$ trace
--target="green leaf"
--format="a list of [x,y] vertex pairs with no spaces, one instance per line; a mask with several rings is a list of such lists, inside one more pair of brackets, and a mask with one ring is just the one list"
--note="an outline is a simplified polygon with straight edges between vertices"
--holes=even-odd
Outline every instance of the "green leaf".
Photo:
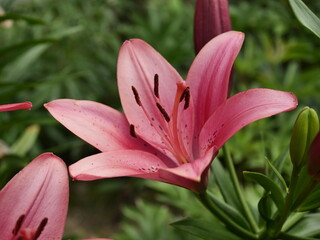
[[12,153],[19,156],[24,156],[33,146],[39,134],[40,129],[38,125],[34,125],[30,126],[26,129],[21,137],[15,142],[11,148],[11,153]]
[[279,239],[286,240],[318,240],[318,238],[311,238],[299,236],[297,236],[285,233],[281,233],[279,237],[281,238]]
[[213,161],[212,168],[213,175],[221,193],[223,197],[224,201],[236,209],[243,214],[244,214],[244,212],[239,200],[236,194],[236,192],[234,188],[229,174],[223,167],[219,159],[217,158]]
[[272,179],[265,175],[260,173],[244,171],[243,173],[246,178],[250,180],[254,181],[263,187],[266,191],[266,192],[270,194],[270,196],[280,211],[283,209],[285,202],[283,195],[283,194],[280,188]]
[[274,178],[270,177],[276,182],[278,181],[282,184],[281,185],[286,192],[288,191],[288,188],[286,183],[284,179],[280,173],[276,168],[269,160],[267,157],[266,160],[269,166],[272,171],[272,176],[274,176]]
[[182,220],[172,223],[171,225],[181,230],[189,233],[202,239],[207,240],[213,240],[211,239],[220,240],[240,240],[242,239],[238,237],[233,234],[223,226],[218,223],[213,222],[211,221],[199,220],[187,218],[187,219]]
[[298,19],[302,24],[303,25],[310,30],[319,37],[320,37],[320,20],[304,3],[300,0],[289,0],[291,6],[295,14]]
[[50,45],[46,43],[44,44],[40,44],[33,47],[27,51],[17,59],[5,68],[4,71],[6,76],[2,77],[8,82],[18,80],[20,77],[25,75],[26,71],[28,71],[30,66],[34,64],[34,63],[40,56]]
[[314,214],[310,214],[303,217],[301,221],[300,221],[291,228],[288,232],[290,234],[295,235],[301,237],[312,237],[316,236],[320,234],[319,221],[320,223],[320,213],[316,213]]
[[305,211],[309,211],[320,207],[320,185],[318,184],[311,194],[307,197],[303,203],[297,208],[297,211],[301,211],[301,212]]
[[273,220],[272,219],[272,213],[273,215],[271,201],[270,196],[269,194],[265,194],[260,200],[258,204],[258,209],[261,216],[261,217],[267,221]]
[[30,17],[16,14],[8,13],[2,16],[0,16],[0,23],[1,21],[10,20],[23,20],[29,23],[30,24],[45,24],[45,23],[42,19],[31,17]]
[[241,213],[239,213],[236,209],[229,205],[219,200],[211,194],[210,193],[210,198],[219,208],[235,222],[239,225],[246,229],[250,230],[250,227],[248,223]]

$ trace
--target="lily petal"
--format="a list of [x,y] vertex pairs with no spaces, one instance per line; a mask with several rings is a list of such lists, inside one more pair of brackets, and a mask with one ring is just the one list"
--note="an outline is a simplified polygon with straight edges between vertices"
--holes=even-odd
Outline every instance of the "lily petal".
[[137,139],[130,135],[130,126],[125,116],[116,110],[100,103],[89,101],[66,99],[59,99],[45,104],[45,106],[51,114],[56,119],[72,132],[101,151],[110,151],[124,149],[140,148],[143,144]]
[[0,105],[0,112],[7,111],[11,111],[23,109],[29,110],[32,106],[32,103],[30,102],[21,102],[23,103],[18,103],[10,104]]
[[[169,115],[172,111],[177,89],[177,83],[183,80],[176,71],[163,57],[148,44],[141,40],[135,39],[125,42],[121,48],[118,59],[118,65],[117,72],[119,92],[123,109],[130,124],[133,124],[138,135],[155,147],[161,150],[167,148],[163,142],[165,139],[162,126],[166,126],[166,119],[157,106],[157,102],[161,105],[165,112]],[[157,73],[158,83],[156,87],[155,77]],[[155,88],[158,90],[159,98],[155,92]],[[136,92],[134,93],[133,87]]]
[[211,163],[217,154],[219,152],[215,148],[211,148],[202,158],[197,159],[191,163],[187,163],[175,168],[169,168],[159,169],[159,176],[164,180],[171,184],[177,185],[191,190],[195,192],[203,192],[207,188],[209,171],[209,167]]
[[197,125],[195,130],[197,134],[208,119],[221,103],[223,103],[226,99],[228,94],[229,78],[233,63],[241,48],[244,38],[244,34],[240,32],[230,31],[217,36],[205,45],[196,57],[188,73],[186,81],[188,86],[190,86],[190,93],[193,100],[194,106],[197,110],[195,122]]
[[207,121],[201,131],[200,136],[200,155],[213,146],[217,147],[218,149],[234,134],[242,128],[250,123],[260,119],[268,117],[276,114],[294,109],[297,105],[297,99],[292,93],[268,89],[251,89],[234,95],[221,105]]
[[69,166],[69,172],[73,179],[86,181],[105,178],[128,176],[132,176],[155,180],[159,180],[158,173],[157,173],[159,168],[167,168],[168,166],[159,158],[153,154],[147,152],[136,150],[123,150],[119,151],[114,151],[101,153],[90,156],[83,159]]
[[39,240],[50,239],[61,239],[62,237],[67,213],[69,195],[68,176],[67,168],[62,160],[51,153],[44,153],[36,158],[21,171],[11,179],[8,183],[0,192],[0,230],[2,239],[13,239],[13,230],[16,226],[18,219],[25,214],[24,220],[19,229],[31,229],[36,230],[45,217],[49,220],[40,235]]

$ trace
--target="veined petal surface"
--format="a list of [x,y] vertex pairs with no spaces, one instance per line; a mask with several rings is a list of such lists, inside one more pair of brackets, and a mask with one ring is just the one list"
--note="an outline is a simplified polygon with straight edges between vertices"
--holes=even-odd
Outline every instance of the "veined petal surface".
[[67,128],[72,132],[101,151],[110,151],[124,149],[140,148],[143,144],[137,139],[130,135],[130,127],[126,118],[123,114],[112,108],[96,102],[83,100],[59,99],[45,104],[45,106],[51,114],[54,117]]
[[212,115],[205,124],[200,133],[200,155],[204,154],[209,149],[214,146],[219,149],[229,138],[242,128],[250,123],[260,119],[268,117],[276,114],[294,109],[297,105],[297,98],[291,93],[268,89],[252,89],[239,93],[233,96],[223,103]]
[[65,164],[61,159],[50,153],[44,153],[36,158],[10,180],[6,186],[0,192],[0,230],[2,239],[12,239],[12,232],[16,225],[18,219],[25,214],[25,218],[21,225],[20,229],[31,229],[36,230],[43,219],[47,217],[48,221],[41,234],[38,240],[48,240],[46,239],[59,240],[62,238],[67,213],[69,196],[68,173]]
[[217,36],[205,45],[196,57],[189,70],[186,81],[188,86],[190,86],[190,93],[193,100],[194,106],[197,110],[195,114],[196,134],[197,134],[208,119],[217,108],[227,99],[230,73],[235,59],[239,52],[244,39],[244,34],[240,32],[230,31]]
[[[153,146],[163,151],[168,150],[168,144],[163,141],[167,141],[165,135],[166,135],[164,127],[167,125],[166,119],[157,106],[157,102],[169,116],[172,111],[178,83],[183,83],[183,80],[173,67],[156,51],[148,44],[141,40],[134,39],[125,42],[120,50],[118,61],[117,75],[119,92],[123,109],[130,124],[133,124],[138,135]],[[155,84],[155,78],[158,78],[158,84]],[[159,98],[155,92],[158,92]],[[135,94],[133,88],[136,92]]]
[[167,168],[168,166],[159,158],[155,155],[150,153],[137,150],[122,150],[120,151],[112,151],[96,154],[85,158],[69,166],[69,170],[70,174],[74,179],[79,180],[83,180],[85,181],[98,179],[115,177],[130,176],[141,177],[149,179],[155,179],[159,180],[158,176],[158,172],[159,168]]

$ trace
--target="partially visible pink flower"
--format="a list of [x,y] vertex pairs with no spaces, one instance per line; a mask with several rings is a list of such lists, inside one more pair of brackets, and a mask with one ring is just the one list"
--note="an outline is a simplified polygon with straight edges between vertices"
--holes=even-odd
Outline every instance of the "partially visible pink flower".
[[309,173],[316,181],[320,181],[320,132],[319,132],[313,141],[309,151]]
[[67,168],[63,160],[51,153],[44,153],[36,158],[10,180],[0,192],[0,239],[17,240],[61,240],[62,238],[67,215],[69,196],[69,184]]
[[125,115],[107,106],[91,101],[81,101],[66,99],[55,100],[45,105],[51,114],[67,128],[102,152],[79,161],[69,167],[69,172],[75,180],[88,180],[124,176],[132,176],[160,181],[184,187],[196,192],[201,192],[206,189],[210,165],[217,153],[219,148],[234,134],[249,123],[275,114],[293,109],[297,106],[296,97],[291,93],[267,89],[253,89],[239,93],[227,99],[229,78],[232,65],[241,47],[244,37],[243,33],[235,32],[229,32],[220,35],[212,40],[199,52],[192,65],[185,82],[176,71],[163,57],[144,41],[136,39],[125,42],[121,48],[118,61],[118,84],[121,101]]
[[229,13],[228,4],[228,0],[197,0],[196,4],[194,20],[194,41],[196,54],[201,50],[203,46],[213,38],[220,34],[231,30],[231,21]]
[[36,158],[10,180],[4,188],[0,192],[0,227],[1,239],[6,239],[19,240],[17,239],[30,240],[34,239],[43,240],[60,240],[62,237],[67,214],[69,194],[68,177],[67,169],[65,163],[59,158],[51,153],[44,153]]
[[12,111],[16,110],[25,109],[29,110],[32,106],[32,103],[30,102],[21,102],[23,103],[18,103],[10,104],[0,105],[0,112],[8,111]]

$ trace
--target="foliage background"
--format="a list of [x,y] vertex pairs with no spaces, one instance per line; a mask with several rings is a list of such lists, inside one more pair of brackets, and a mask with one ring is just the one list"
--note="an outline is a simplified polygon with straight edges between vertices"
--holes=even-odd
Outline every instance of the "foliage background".
[[[70,133],[50,116],[43,107],[43,103],[60,98],[69,98],[95,100],[121,110],[116,81],[116,65],[118,51],[123,41],[132,38],[141,38],[153,46],[185,77],[194,57],[193,42],[193,16],[195,0],[97,0],[87,1],[69,0],[64,2],[48,0],[0,0],[0,6],[15,19],[11,27],[0,27],[0,104],[24,101],[33,101],[32,111],[23,111],[0,113],[0,158],[5,149],[9,150],[0,160],[0,185],[3,186],[15,173],[36,156],[45,151],[51,151],[65,160],[68,165],[98,151]],[[301,26],[294,16],[287,0],[254,1],[246,0],[229,1],[233,29],[246,33],[246,40],[234,67],[233,93],[256,87],[270,88],[294,92],[299,100],[299,108],[308,105],[319,111],[320,71],[320,42],[317,37]],[[95,237],[113,237],[121,240],[134,239],[195,239],[173,228],[168,224],[186,216],[195,216],[208,219],[204,211],[199,211],[199,204],[187,190],[172,186],[133,178],[122,178],[88,182],[71,182],[70,208],[65,234],[66,238]],[[290,131],[298,110],[253,123],[235,135],[228,143],[239,174],[244,170],[262,170],[265,165],[265,158],[274,159],[287,150],[290,137]],[[316,0],[306,0],[305,3],[316,13],[320,13],[320,2]],[[258,197],[252,193],[248,198],[254,206]],[[284,167],[284,172],[289,171],[290,167],[289,163]],[[215,185],[211,183],[212,191],[215,191]]]

